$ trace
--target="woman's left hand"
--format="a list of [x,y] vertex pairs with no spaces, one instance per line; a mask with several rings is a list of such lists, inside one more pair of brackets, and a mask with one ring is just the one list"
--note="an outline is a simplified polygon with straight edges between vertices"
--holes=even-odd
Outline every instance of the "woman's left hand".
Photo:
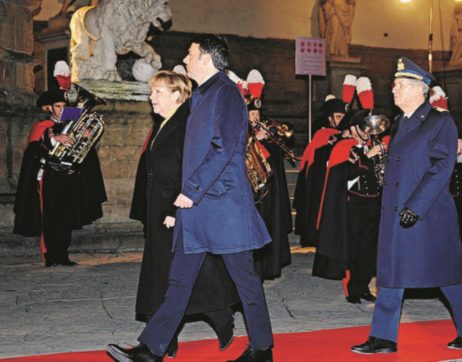
[[170,216],[166,216],[166,217],[163,223],[167,228],[171,228],[175,226],[175,218]]
[[462,154],[462,139],[458,139],[458,143],[457,154]]

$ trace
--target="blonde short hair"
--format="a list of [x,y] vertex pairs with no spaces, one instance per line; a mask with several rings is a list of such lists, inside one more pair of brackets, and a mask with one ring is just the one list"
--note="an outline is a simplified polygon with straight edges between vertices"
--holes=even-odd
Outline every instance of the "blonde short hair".
[[179,102],[183,103],[191,96],[192,88],[192,83],[190,79],[185,75],[170,71],[163,70],[155,74],[149,81],[149,86],[152,87],[159,85],[163,85],[172,92],[178,91],[180,93],[180,97]]

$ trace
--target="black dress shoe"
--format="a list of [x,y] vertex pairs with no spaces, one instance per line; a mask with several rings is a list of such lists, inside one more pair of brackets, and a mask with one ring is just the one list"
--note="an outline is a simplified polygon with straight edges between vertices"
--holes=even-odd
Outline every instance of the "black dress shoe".
[[247,346],[249,347],[244,351],[242,355],[237,358],[238,359],[227,361],[228,362],[272,362],[273,360],[272,352],[272,348],[270,348],[263,350],[254,350],[251,346]]
[[233,319],[231,319],[225,326],[221,328],[216,331],[219,343],[219,347],[220,351],[223,351],[228,348],[231,343],[232,343],[234,335],[233,336],[234,324]]
[[59,264],[58,263],[53,261],[47,261],[49,260],[45,261],[45,267],[55,267]]
[[362,344],[353,346],[351,349],[352,352],[363,354],[386,353],[391,353],[397,351],[397,347],[396,343],[388,340],[373,337],[369,337],[368,341]]
[[462,337],[457,336],[453,341],[452,341],[448,343],[448,347],[452,349],[462,349]]
[[61,261],[57,262],[57,264],[65,266],[73,266],[77,265],[77,263],[72,261],[68,258],[66,259],[65,259]]
[[349,296],[347,297],[346,298],[347,302],[353,304],[361,304],[361,301],[359,296]]
[[109,355],[117,361],[122,362],[162,362],[163,358],[155,355],[151,352],[147,346],[143,344],[130,348],[126,349],[119,346],[115,344],[109,344],[107,348]]
[[167,356],[170,358],[175,358],[178,351],[178,339],[176,338],[174,338],[170,344],[167,350]]
[[376,301],[376,297],[372,294],[370,292],[366,292],[360,295],[360,299],[363,299],[369,302],[374,302]]

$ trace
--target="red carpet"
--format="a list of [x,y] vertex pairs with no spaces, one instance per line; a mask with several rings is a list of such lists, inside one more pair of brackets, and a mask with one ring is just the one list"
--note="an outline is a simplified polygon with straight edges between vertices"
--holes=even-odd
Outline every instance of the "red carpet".
[[[430,362],[462,359],[462,350],[450,350],[445,345],[456,336],[455,328],[450,320],[439,321],[407,323],[401,324],[398,352],[393,354],[372,355],[360,355],[349,352],[351,345],[362,343],[368,338],[369,326],[336,329],[299,333],[277,334],[275,338],[274,361],[279,362],[302,361],[385,361],[389,362],[402,361]],[[240,337],[235,339],[231,346],[224,352],[219,352],[216,340],[206,340],[180,343],[179,353],[175,359],[163,359],[172,362],[224,361],[236,358],[245,348],[247,341],[247,337]],[[113,361],[104,351],[67,353],[2,359],[0,361],[23,362],[78,362],[82,361],[91,362]]]

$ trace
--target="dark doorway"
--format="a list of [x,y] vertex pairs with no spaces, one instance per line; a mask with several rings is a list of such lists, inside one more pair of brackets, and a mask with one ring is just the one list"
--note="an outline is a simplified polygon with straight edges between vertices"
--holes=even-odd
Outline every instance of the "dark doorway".
[[66,61],[69,65],[68,56],[68,50],[66,46],[61,48],[49,49],[47,52],[47,89],[59,88],[58,82],[53,75],[55,65],[57,61],[62,60]]

